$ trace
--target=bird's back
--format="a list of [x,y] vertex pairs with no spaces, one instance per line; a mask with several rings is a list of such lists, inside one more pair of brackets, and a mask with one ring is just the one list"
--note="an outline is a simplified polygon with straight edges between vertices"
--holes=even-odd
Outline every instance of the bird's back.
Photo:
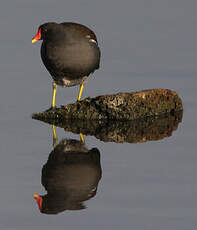
[[98,43],[97,40],[97,38],[95,34],[92,30],[85,26],[77,23],[67,22],[62,23],[60,24],[63,25],[66,30],[74,37],[72,38],[84,38],[86,37],[92,39]]

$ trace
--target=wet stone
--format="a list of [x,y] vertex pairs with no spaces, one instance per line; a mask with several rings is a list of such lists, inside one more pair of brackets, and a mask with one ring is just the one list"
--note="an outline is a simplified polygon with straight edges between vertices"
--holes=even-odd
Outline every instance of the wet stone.
[[67,120],[126,120],[130,120],[142,119],[148,117],[157,117],[166,114],[174,113],[183,110],[182,102],[180,98],[176,92],[168,89],[153,89],[149,90],[145,90],[138,92],[124,93],[120,93],[112,95],[104,95],[98,96],[94,98],[87,98],[79,102],[62,106],[53,110],[54,111],[47,110],[43,112],[34,113],[32,117],[39,120],[51,122],[61,122]]

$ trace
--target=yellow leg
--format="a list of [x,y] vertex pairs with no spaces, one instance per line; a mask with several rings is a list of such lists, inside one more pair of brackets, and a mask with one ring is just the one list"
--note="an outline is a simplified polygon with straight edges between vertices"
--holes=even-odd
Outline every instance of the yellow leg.
[[53,91],[52,104],[52,108],[55,108],[56,104],[55,106],[55,102],[57,87],[58,87],[56,83],[54,82],[52,83]]
[[58,138],[57,137],[55,125],[52,126],[53,132],[53,148],[55,148],[57,146],[58,142]]
[[80,86],[80,91],[79,92],[77,101],[80,101],[82,93],[84,87],[82,83]]
[[81,142],[85,143],[84,137],[82,133],[80,133],[80,136]]

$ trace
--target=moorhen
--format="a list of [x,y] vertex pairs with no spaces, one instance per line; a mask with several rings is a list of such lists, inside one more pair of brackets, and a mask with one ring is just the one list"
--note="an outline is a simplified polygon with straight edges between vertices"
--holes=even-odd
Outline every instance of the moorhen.
[[100,60],[100,51],[95,33],[87,27],[83,25],[75,23],[69,22],[60,23],[50,22],[39,26],[38,32],[32,40],[32,44],[33,43],[39,40],[43,40],[41,48],[41,57],[44,64],[47,69],[51,75],[53,79],[53,91],[52,108],[56,107],[55,106],[55,99],[57,87],[59,85],[65,87],[80,85],[80,89],[78,97],[78,102],[80,100],[83,89],[83,84],[89,75],[99,68]]
[[46,190],[48,194],[42,195],[34,194],[33,196],[36,200],[41,213],[50,214],[57,214],[66,210],[80,210],[86,208],[84,202],[90,199],[95,196],[97,192],[97,188],[102,175],[102,172],[100,160],[100,153],[97,148],[93,148],[89,150],[82,141],[71,139],[65,139],[59,142],[54,149],[50,154],[48,158],[47,163],[43,166],[42,171],[42,175],[41,180],[42,184]]

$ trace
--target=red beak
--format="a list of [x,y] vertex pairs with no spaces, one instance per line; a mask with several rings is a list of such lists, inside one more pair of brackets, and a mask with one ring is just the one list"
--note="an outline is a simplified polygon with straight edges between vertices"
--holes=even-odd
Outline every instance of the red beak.
[[42,210],[42,197],[36,194],[33,195],[34,199],[36,199],[38,206],[41,212]]
[[39,29],[37,33],[33,39],[32,38],[32,43],[33,43],[41,39],[41,29]]

